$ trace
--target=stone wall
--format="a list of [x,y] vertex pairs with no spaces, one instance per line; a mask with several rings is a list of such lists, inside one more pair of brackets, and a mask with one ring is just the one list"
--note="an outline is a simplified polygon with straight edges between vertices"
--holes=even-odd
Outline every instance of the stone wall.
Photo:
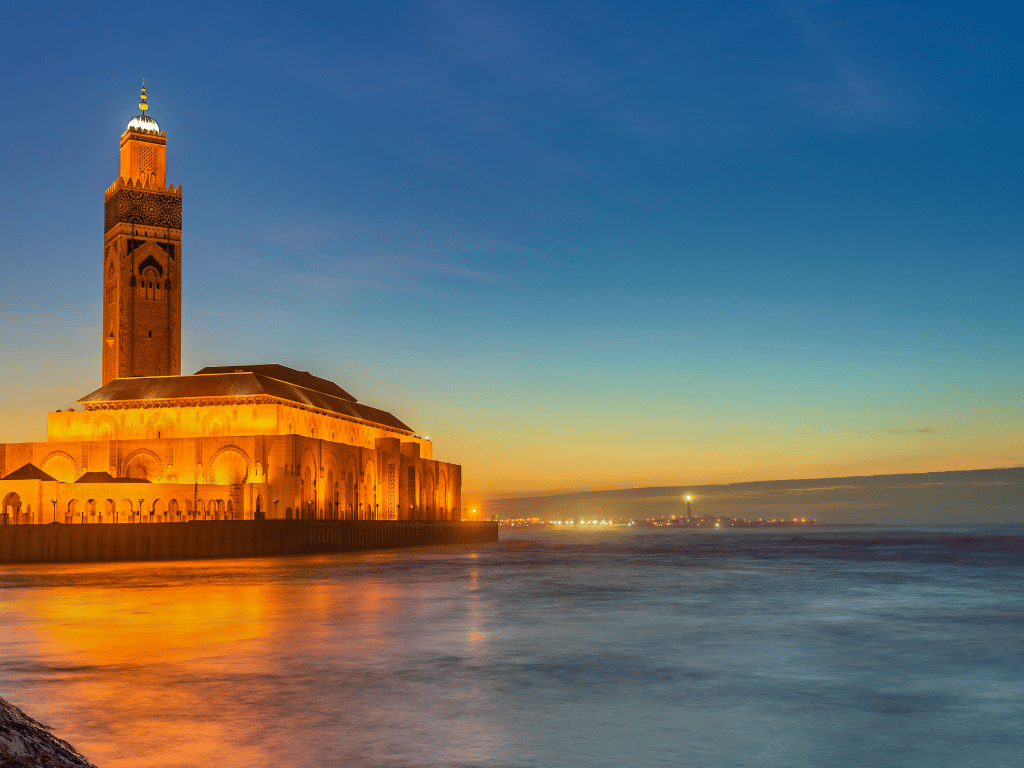
[[335,552],[420,546],[494,543],[498,540],[498,523],[492,522],[309,520],[247,520],[243,521],[202,521],[179,524],[169,523],[138,524],[124,523],[97,525],[0,525],[0,563],[161,560],[259,556]]
[[[61,482],[58,486],[0,481],[0,503],[13,491],[34,514],[26,522],[80,522],[86,504],[90,521],[94,512],[110,522],[126,513],[153,514],[163,523],[172,506],[183,514],[193,509],[197,497],[200,516],[224,517],[233,491],[241,496],[233,501],[235,518],[254,519],[257,509],[268,518],[392,520],[461,520],[461,466],[433,460],[424,443],[395,438],[375,438],[371,448],[294,434],[180,438],[0,444],[0,478],[30,462]],[[151,485],[127,484],[90,487],[74,482],[86,472],[107,472],[115,478],[146,479]]]

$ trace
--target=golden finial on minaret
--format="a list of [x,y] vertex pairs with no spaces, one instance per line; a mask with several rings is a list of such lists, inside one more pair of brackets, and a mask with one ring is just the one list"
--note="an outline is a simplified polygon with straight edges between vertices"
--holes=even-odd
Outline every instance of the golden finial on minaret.
[[141,90],[141,94],[139,108],[144,114],[149,108],[146,102],[147,99],[146,94],[145,81],[143,78],[143,85]]

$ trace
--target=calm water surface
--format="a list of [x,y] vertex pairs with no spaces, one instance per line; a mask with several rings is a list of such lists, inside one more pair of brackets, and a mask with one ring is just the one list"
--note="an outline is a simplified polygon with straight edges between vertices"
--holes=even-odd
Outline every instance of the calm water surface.
[[501,544],[474,549],[134,565],[0,566],[0,693],[66,738],[102,768],[156,766],[377,766],[383,767],[498,766],[808,766],[1021,766],[1024,745],[1024,529],[982,527],[910,530],[856,529],[771,532],[601,531],[503,533]]

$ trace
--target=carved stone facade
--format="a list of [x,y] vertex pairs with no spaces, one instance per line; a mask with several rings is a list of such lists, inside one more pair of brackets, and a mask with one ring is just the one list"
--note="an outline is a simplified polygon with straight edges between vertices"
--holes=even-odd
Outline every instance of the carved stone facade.
[[[157,438],[146,440],[103,440],[62,443],[0,444],[0,463],[9,469],[33,464],[52,479],[0,479],[0,492],[7,523],[40,523],[185,522],[192,519],[251,519],[255,518],[394,520],[460,520],[461,467],[420,456],[419,445],[394,438],[380,438],[369,448],[296,435],[224,436],[201,438]],[[110,479],[88,482],[90,474],[106,472]],[[116,465],[107,465],[110,456],[118,456]],[[192,467],[187,460],[195,454],[198,463]],[[175,457],[183,457],[183,464],[174,465]],[[405,480],[397,490],[395,482]]]

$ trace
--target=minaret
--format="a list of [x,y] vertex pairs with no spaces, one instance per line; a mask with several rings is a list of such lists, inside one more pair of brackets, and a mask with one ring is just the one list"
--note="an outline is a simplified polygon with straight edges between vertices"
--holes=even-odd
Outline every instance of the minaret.
[[121,377],[180,375],[181,319],[181,244],[182,204],[181,187],[166,186],[166,134],[146,113],[149,107],[143,80],[139,114],[130,121],[120,140],[120,176],[105,192],[102,372],[102,385]]

